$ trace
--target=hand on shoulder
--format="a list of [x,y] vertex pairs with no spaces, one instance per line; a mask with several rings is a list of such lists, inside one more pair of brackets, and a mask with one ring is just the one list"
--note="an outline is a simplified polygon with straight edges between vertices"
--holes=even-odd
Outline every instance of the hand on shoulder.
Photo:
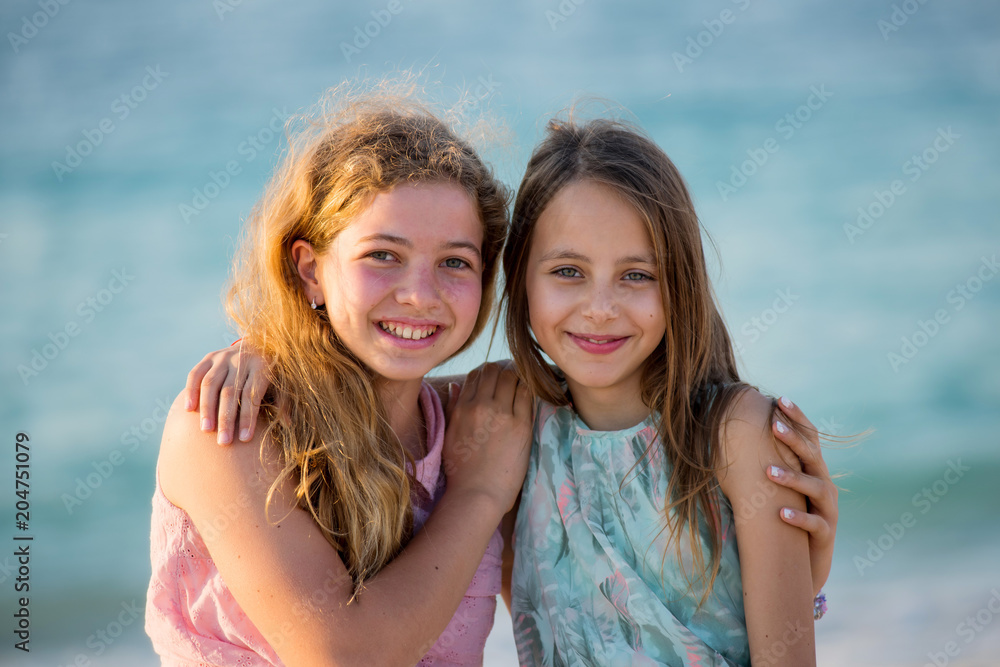
[[170,502],[186,511],[197,524],[212,521],[220,510],[237,502],[252,506],[259,505],[261,516],[268,489],[281,470],[277,453],[272,452],[261,461],[262,432],[258,432],[249,444],[236,447],[219,447],[213,433],[201,430],[199,413],[186,411],[186,392],[181,392],[171,406],[164,427],[157,467],[158,480],[163,494]]

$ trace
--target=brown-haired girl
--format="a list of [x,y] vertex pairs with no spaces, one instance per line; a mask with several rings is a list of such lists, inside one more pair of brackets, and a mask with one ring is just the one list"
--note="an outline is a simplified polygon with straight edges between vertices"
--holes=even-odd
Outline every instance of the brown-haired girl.
[[554,121],[532,155],[518,193],[504,257],[507,338],[520,375],[542,401],[536,416],[533,448],[514,533],[512,611],[521,664],[615,664],[730,665],[815,665],[813,584],[807,535],[778,519],[778,511],[804,513],[807,502],[797,491],[771,488],[767,470],[799,469],[796,455],[772,437],[789,431],[774,402],[740,380],[729,335],[714,299],[702,248],[699,222],[683,179],[665,153],[636,127],[601,118],[583,123]]
[[488,365],[465,385],[446,431],[440,396],[423,381],[424,374],[468,345],[489,318],[496,266],[507,223],[506,191],[467,144],[408,95],[337,93],[342,108],[307,117],[247,225],[226,305],[247,343],[270,357],[272,387],[265,401],[266,426],[252,439],[256,447],[218,448],[178,397],[164,427],[153,507],[151,550],[153,569],[147,600],[146,628],[165,665],[480,665],[500,586],[500,520],[514,503],[525,471],[532,399],[513,374]]

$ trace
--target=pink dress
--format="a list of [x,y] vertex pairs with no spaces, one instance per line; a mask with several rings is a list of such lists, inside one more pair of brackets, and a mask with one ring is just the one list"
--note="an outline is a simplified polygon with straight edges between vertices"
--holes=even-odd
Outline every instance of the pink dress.
[[[283,664],[237,603],[220,575],[201,537],[186,513],[166,499],[157,482],[152,502],[151,556],[152,574],[147,594],[145,628],[165,667],[218,666],[236,666],[259,667]],[[483,559],[459,607],[446,629],[418,665],[482,665],[485,642],[493,623],[497,595],[500,591],[502,538],[498,529],[491,539]],[[426,421],[428,452],[424,458],[416,462],[415,476],[427,492],[427,500],[414,505],[414,531],[421,529],[444,490],[441,458],[445,428],[443,409],[437,393],[426,383],[421,387],[420,404]]]

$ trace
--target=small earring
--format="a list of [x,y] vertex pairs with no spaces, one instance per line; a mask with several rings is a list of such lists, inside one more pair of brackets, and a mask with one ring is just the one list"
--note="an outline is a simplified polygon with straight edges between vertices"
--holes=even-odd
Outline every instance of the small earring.
[[311,306],[313,310],[317,309],[317,306],[315,297],[313,297],[312,299]]

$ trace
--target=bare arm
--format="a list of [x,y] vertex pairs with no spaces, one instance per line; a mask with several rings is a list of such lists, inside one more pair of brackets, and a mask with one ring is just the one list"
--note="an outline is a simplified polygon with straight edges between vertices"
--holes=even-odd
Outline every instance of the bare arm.
[[[815,645],[812,609],[813,594],[807,533],[780,520],[777,514],[783,506],[805,512],[805,497],[790,489],[780,487],[774,495],[760,493],[761,489],[772,488],[765,470],[772,464],[797,471],[798,461],[792,452],[771,438],[771,401],[752,389],[737,398],[725,424],[721,451],[726,468],[720,475],[721,489],[734,507],[749,506],[742,502],[756,496],[753,512],[736,512],[736,528],[739,550],[747,628],[753,661],[776,665],[802,666],[815,665]],[[759,506],[761,496],[766,498],[764,506]]]
[[[160,477],[165,496],[189,513],[237,602],[287,665],[348,665],[352,664],[413,665],[431,647],[451,619],[471,581],[493,532],[519,491],[527,460],[531,408],[527,392],[497,372],[480,383],[476,392],[492,391],[491,401],[479,401],[464,393],[445,442],[445,455],[449,486],[425,526],[393,561],[375,576],[351,604],[352,587],[346,568],[308,513],[295,506],[291,484],[284,485],[265,516],[265,496],[279,469],[274,449],[265,442],[263,464],[259,455],[260,435],[254,439],[254,447],[221,448],[210,446],[212,438],[201,430],[197,415],[181,410],[183,395],[178,397],[168,419],[161,448]],[[486,417],[503,422],[486,444],[473,439]]]
[[512,578],[514,559],[514,547],[513,543],[516,520],[521,501],[519,496],[514,506],[504,517],[501,523],[501,531],[504,543],[502,555],[502,584],[501,595],[510,613],[512,608]]

